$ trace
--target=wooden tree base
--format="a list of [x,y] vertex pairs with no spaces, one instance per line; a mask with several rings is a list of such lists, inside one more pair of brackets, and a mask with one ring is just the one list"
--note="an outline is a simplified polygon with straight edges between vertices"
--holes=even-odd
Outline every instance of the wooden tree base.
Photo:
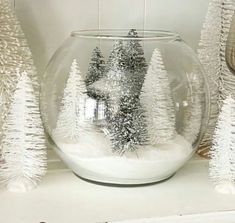
[[203,147],[199,147],[197,151],[197,155],[198,154],[202,157],[206,159],[210,159],[210,157],[209,152],[211,147],[209,146],[204,147],[206,146],[201,146]]

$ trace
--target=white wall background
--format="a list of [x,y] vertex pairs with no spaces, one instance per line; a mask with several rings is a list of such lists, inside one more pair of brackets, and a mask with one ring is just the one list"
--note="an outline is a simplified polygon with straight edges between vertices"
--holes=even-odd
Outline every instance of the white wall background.
[[49,59],[55,51],[69,34],[73,30],[81,29],[104,28],[127,28],[150,29],[162,29],[175,31],[181,34],[182,38],[192,47],[196,49],[199,40],[200,32],[205,16],[208,5],[208,0],[12,0],[23,29],[27,37],[33,53],[36,66],[41,74]]

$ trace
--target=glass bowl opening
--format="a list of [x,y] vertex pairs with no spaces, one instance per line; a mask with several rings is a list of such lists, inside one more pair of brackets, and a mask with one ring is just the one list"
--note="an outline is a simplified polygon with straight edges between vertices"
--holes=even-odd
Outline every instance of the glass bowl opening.
[[167,41],[173,40],[180,39],[180,37],[178,33],[168,31],[160,30],[136,30],[136,31],[139,35],[134,37],[129,35],[127,35],[127,34],[129,30],[117,29],[105,29],[103,30],[85,30],[73,31],[71,34],[72,37],[87,38],[91,38],[89,39],[96,38],[100,39],[121,40],[144,40],[142,41],[151,40],[169,40]]

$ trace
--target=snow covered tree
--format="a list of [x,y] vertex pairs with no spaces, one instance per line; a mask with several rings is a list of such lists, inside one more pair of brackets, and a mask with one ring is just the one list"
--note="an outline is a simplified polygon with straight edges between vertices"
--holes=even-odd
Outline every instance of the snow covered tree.
[[198,56],[203,66],[204,66],[209,83],[209,85],[211,96],[211,110],[210,117],[208,125],[207,130],[200,146],[202,148],[198,151],[205,156],[209,154],[209,150],[211,146],[213,133],[215,128],[219,112],[220,105],[225,97],[234,91],[235,87],[235,77],[230,71],[226,63],[225,56],[226,44],[228,36],[230,25],[234,11],[234,0],[210,0],[205,22],[202,29],[198,52]]
[[207,155],[211,146],[213,133],[215,128],[218,116],[219,110],[219,106],[218,102],[219,98],[219,84],[218,86],[220,75],[220,39],[222,22],[221,18],[222,14],[222,10],[220,6],[220,0],[210,0],[208,10],[206,17],[205,23],[203,24],[203,28],[201,32],[201,39],[199,43],[198,55],[201,62],[204,67],[207,76],[210,89],[211,96],[210,101],[211,111],[209,121],[205,135],[203,140],[200,146],[204,151]]
[[103,56],[99,48],[97,47],[92,51],[91,61],[89,65],[88,72],[86,76],[85,82],[87,86],[88,86],[93,83],[100,79],[100,78],[104,76],[105,65],[105,61]]
[[204,102],[201,100],[203,100],[204,88],[197,76],[197,69],[195,68],[192,73],[188,74],[188,81],[190,84],[187,94],[187,97],[185,103],[185,107],[183,123],[183,129],[182,134],[188,141],[193,143],[198,137],[200,133],[202,116],[204,111],[202,106]]
[[133,86],[133,82],[131,78],[130,72],[127,67],[127,54],[126,49],[122,41],[116,41],[112,50],[109,57],[107,64],[106,72],[105,76],[96,82],[92,85],[95,89],[101,92],[105,96],[106,112],[105,110],[107,124],[106,129],[111,140],[114,151],[122,154],[127,151],[132,151],[138,148],[137,144],[138,145],[142,145],[146,140],[146,130],[143,119],[143,112],[139,102],[136,91],[134,95],[131,86]]
[[112,144],[113,150],[115,152],[122,154],[129,151],[134,151],[138,149],[142,145],[146,144],[147,140],[147,131],[146,129],[144,111],[141,106],[138,100],[138,105],[135,97],[126,96],[121,98],[120,102],[120,106],[117,112],[113,114],[108,115],[108,125],[107,127]]
[[72,63],[71,68],[67,82],[65,87],[63,96],[60,109],[57,120],[57,124],[54,132],[54,136],[63,139],[69,143],[77,142],[80,136],[84,131],[89,130],[90,126],[89,122],[85,119],[86,100],[87,98],[85,81],[83,79],[80,72],[77,61],[75,58]]
[[234,93],[235,87],[235,77],[234,75],[230,70],[226,61],[225,54],[226,56],[226,50],[227,42],[228,38],[231,25],[233,16],[235,11],[235,1],[233,0],[221,0],[222,16],[222,24],[220,46],[221,67],[220,84],[219,82],[220,90],[219,105],[222,106],[223,104],[224,99],[229,95]]
[[12,103],[10,106],[9,113],[3,125],[3,135],[1,148],[2,150],[2,161],[0,164],[1,169],[0,176],[1,181],[6,184],[7,188],[11,191],[18,192],[25,192],[34,188],[41,179],[46,173],[46,150],[43,125],[41,120],[38,101],[33,88],[32,83],[25,71],[20,78],[13,96]]
[[99,48],[97,47],[92,51],[91,61],[89,65],[88,72],[86,76],[85,81],[87,88],[88,92],[86,93],[91,97],[95,99],[98,99],[102,96],[99,96],[96,92],[91,89],[93,88],[89,88],[90,85],[97,81],[104,76],[105,66],[105,61],[103,56]]
[[28,46],[27,41],[11,4],[9,0],[0,0],[0,49],[1,47],[0,54],[0,107],[0,143],[2,138],[2,127],[6,119],[15,89],[16,89],[16,84],[18,81],[18,77],[16,73],[16,68],[19,68],[21,75],[25,70],[30,78],[34,86],[36,99],[39,100],[39,86],[37,78],[37,74],[36,69],[34,65],[31,52]]
[[108,95],[107,102],[107,119],[108,123],[107,127],[111,140],[114,151],[122,154],[128,151],[133,151],[137,149],[139,145],[143,145],[146,141],[146,127],[144,121],[144,113],[139,102],[139,98],[137,96],[136,91],[132,91],[133,82],[130,70],[128,68],[127,62],[128,55],[125,47],[122,42],[118,41],[115,45],[113,50],[110,55],[108,63],[108,71],[106,75],[106,84],[107,88],[111,90]]
[[[2,107],[2,119],[0,122],[1,124],[5,120],[12,96],[16,86],[17,80],[16,72],[15,71],[18,66],[21,72],[26,71],[29,77],[32,79],[34,88],[38,90],[37,76],[35,67],[34,66],[32,56],[23,32],[21,28],[18,20],[13,10],[9,0],[0,0],[0,24],[1,22],[0,31],[0,47],[1,49],[0,54],[1,58],[0,67],[0,93],[1,101],[3,102]],[[37,90],[35,94],[38,94]]]
[[153,145],[161,143],[165,143],[169,139],[173,138],[176,133],[175,126],[175,118],[174,103],[172,97],[168,76],[167,72],[163,63],[162,56],[159,49],[155,49],[153,53],[143,86],[142,91],[140,98],[141,103],[145,109],[146,120],[148,133],[149,142]]
[[125,48],[127,56],[127,68],[129,72],[129,75],[131,75],[129,84],[131,88],[132,92],[132,94],[139,96],[144,81],[145,75],[147,71],[147,64],[144,56],[144,52],[139,39],[138,38],[138,34],[136,30],[135,29],[131,29],[128,34],[128,35],[131,39],[127,41]]
[[126,52],[123,43],[123,41],[119,40],[121,41],[116,41],[112,50],[109,57],[105,71],[105,75],[100,79],[90,86],[97,92],[97,94],[103,95],[106,101],[109,100],[109,105],[111,110],[116,111],[118,109],[120,101],[122,94],[126,94],[130,91],[127,82],[128,74],[127,76],[126,63]]
[[[128,37],[130,37],[125,46],[122,54],[119,58],[125,62],[121,63],[117,63],[117,67],[123,76],[122,80],[118,82],[119,87],[121,87],[121,95],[118,91],[119,100],[118,107],[118,111],[113,117],[112,114],[109,124],[109,128],[114,151],[118,152],[123,153],[127,151],[135,151],[141,145],[145,144],[147,141],[147,133],[144,112],[139,99],[140,94],[146,72],[147,68],[147,65],[144,57],[144,53],[137,34],[136,30],[132,29],[128,32]],[[122,67],[118,66],[122,63]]]
[[85,81],[87,89],[87,95],[92,98],[96,100],[96,107],[95,117],[96,122],[99,122],[100,114],[102,111],[104,103],[103,101],[104,99],[104,94],[103,96],[99,90],[99,92],[92,87],[90,86],[94,83],[103,77],[105,73],[105,61],[103,56],[99,48],[97,46],[93,51],[92,53],[91,60],[89,64],[88,72],[85,78]]
[[117,70],[125,70],[127,67],[127,53],[125,47],[125,46],[122,40],[116,40],[112,50],[110,53],[107,63],[106,68],[106,74],[110,69]]
[[224,100],[224,104],[221,110],[213,139],[213,145],[210,154],[211,159],[209,164],[210,176],[211,180],[213,181],[216,186],[216,191],[223,193],[235,193],[235,101],[230,95]]

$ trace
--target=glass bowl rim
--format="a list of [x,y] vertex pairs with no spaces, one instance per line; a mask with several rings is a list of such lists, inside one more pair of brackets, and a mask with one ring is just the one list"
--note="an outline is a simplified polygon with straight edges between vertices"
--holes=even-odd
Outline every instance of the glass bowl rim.
[[71,37],[79,38],[100,39],[121,40],[167,40],[171,41],[174,40],[181,39],[179,34],[175,32],[171,31],[163,30],[154,30],[134,29],[138,32],[138,37],[127,36],[127,33],[131,30],[129,29],[91,29],[89,30],[76,30],[71,32]]

